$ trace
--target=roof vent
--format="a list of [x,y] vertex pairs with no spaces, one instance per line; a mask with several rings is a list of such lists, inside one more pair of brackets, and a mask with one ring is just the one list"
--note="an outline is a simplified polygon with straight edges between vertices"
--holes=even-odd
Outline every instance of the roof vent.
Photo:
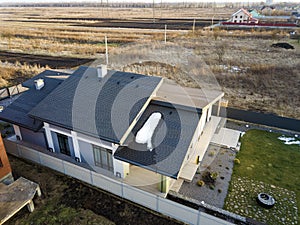
[[107,74],[107,65],[98,65],[97,68],[97,72],[98,78],[104,78]]
[[38,80],[34,80],[34,82],[36,90],[40,90],[44,87],[45,83],[44,85],[44,80],[42,79],[36,79]]

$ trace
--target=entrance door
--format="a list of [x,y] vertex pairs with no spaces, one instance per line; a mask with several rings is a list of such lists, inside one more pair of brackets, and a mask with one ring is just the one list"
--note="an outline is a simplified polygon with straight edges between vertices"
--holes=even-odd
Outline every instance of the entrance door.
[[61,134],[57,134],[58,141],[60,150],[60,152],[69,156],[71,155],[70,150],[69,144],[68,141],[68,137],[66,136]]
[[106,149],[102,147],[93,145],[93,149],[94,155],[95,165],[107,170],[112,171],[113,171],[113,166],[112,151],[108,149]]

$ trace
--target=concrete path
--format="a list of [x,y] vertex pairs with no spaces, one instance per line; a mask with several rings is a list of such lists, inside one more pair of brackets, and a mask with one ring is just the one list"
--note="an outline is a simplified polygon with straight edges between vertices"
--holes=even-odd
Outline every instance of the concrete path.
[[234,148],[235,150],[238,146],[239,139],[241,132],[239,131],[227,128],[221,128],[218,133],[214,134],[214,135],[211,141],[214,144],[229,148]]

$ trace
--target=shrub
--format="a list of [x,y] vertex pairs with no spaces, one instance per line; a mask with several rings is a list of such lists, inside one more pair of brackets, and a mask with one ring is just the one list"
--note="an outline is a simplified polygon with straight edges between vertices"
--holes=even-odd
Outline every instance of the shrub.
[[216,180],[219,175],[218,172],[212,172],[211,171],[210,176],[213,180]]
[[240,160],[237,158],[235,158],[234,161],[235,164],[240,164]]
[[215,151],[210,151],[209,154],[210,157],[213,157],[215,155]]
[[221,193],[222,191],[222,189],[218,189],[218,193]]
[[210,187],[209,188],[212,190],[216,189],[214,188],[216,187],[212,184],[208,186]]
[[198,180],[197,183],[197,185],[201,187],[205,185],[205,182],[202,180]]

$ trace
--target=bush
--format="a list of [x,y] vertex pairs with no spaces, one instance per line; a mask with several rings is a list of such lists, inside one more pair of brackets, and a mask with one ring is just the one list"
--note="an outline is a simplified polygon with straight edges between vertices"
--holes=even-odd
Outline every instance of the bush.
[[214,188],[216,187],[212,184],[208,186],[210,187],[209,188],[212,190],[216,189]]
[[219,175],[218,172],[212,172],[211,174],[210,172],[210,177],[214,180],[216,180]]
[[218,193],[221,193],[222,191],[222,189],[218,189]]
[[213,157],[215,155],[215,151],[210,151],[209,154],[210,157]]
[[234,161],[234,163],[239,165],[240,164],[240,160],[237,158],[235,158]]
[[197,183],[197,185],[201,187],[205,185],[205,182],[202,180],[198,180]]

